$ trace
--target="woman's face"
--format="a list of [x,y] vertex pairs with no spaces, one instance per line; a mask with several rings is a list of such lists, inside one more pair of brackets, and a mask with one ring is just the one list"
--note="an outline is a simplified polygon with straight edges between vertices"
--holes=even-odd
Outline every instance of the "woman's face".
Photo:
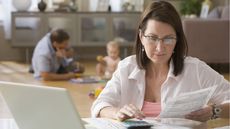
[[152,20],[148,20],[147,23],[145,32],[141,32],[140,30],[139,34],[141,41],[142,45],[143,45],[148,58],[154,63],[157,64],[163,64],[168,63],[173,53],[176,43],[176,33],[172,26],[166,23],[161,22],[154,20],[150,19]]

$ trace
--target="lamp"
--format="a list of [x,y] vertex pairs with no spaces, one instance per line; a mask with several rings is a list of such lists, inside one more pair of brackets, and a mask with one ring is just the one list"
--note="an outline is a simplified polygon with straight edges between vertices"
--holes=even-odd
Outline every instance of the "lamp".
[[32,0],[12,0],[12,3],[16,10],[19,11],[27,11],[30,7],[32,2],[30,1]]

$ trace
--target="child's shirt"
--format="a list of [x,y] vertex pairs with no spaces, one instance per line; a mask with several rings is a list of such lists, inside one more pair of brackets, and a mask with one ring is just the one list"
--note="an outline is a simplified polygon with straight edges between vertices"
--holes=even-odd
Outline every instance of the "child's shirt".
[[105,75],[107,78],[111,78],[112,75],[114,71],[115,71],[120,60],[120,57],[119,57],[115,60],[108,56],[106,56],[105,55],[104,60],[106,63]]

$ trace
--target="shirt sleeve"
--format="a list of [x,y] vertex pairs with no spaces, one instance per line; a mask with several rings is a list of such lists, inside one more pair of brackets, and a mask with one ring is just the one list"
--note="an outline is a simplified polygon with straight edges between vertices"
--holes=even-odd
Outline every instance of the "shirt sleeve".
[[206,64],[204,62],[200,62],[198,66],[198,75],[200,82],[201,87],[204,88],[205,88],[217,85],[217,87],[214,92],[209,102],[212,103],[218,104],[225,103],[229,103],[230,101],[230,85],[229,81],[228,81],[221,75]]
[[48,58],[49,57],[43,56],[38,56],[36,60],[36,64],[37,68],[36,70],[39,72],[51,72],[51,68],[50,61]]
[[115,72],[111,80],[107,83],[105,87],[101,93],[95,101],[92,106],[91,111],[92,117],[97,117],[101,109],[105,107],[111,106],[115,107],[119,106],[119,105],[121,98],[121,89],[120,72],[120,68],[118,68]]

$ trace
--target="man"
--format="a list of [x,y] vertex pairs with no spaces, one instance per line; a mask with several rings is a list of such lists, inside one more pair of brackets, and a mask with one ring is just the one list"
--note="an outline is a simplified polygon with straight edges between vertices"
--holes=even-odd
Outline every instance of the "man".
[[32,66],[34,73],[34,77],[38,79],[42,78],[44,80],[67,80],[75,77],[75,74],[67,69],[69,65],[73,65],[71,58],[67,58],[72,54],[73,56],[73,50],[69,48],[69,37],[68,33],[61,29],[57,29],[53,31],[52,31],[44,36],[38,43],[35,48],[34,51],[32,59]]

